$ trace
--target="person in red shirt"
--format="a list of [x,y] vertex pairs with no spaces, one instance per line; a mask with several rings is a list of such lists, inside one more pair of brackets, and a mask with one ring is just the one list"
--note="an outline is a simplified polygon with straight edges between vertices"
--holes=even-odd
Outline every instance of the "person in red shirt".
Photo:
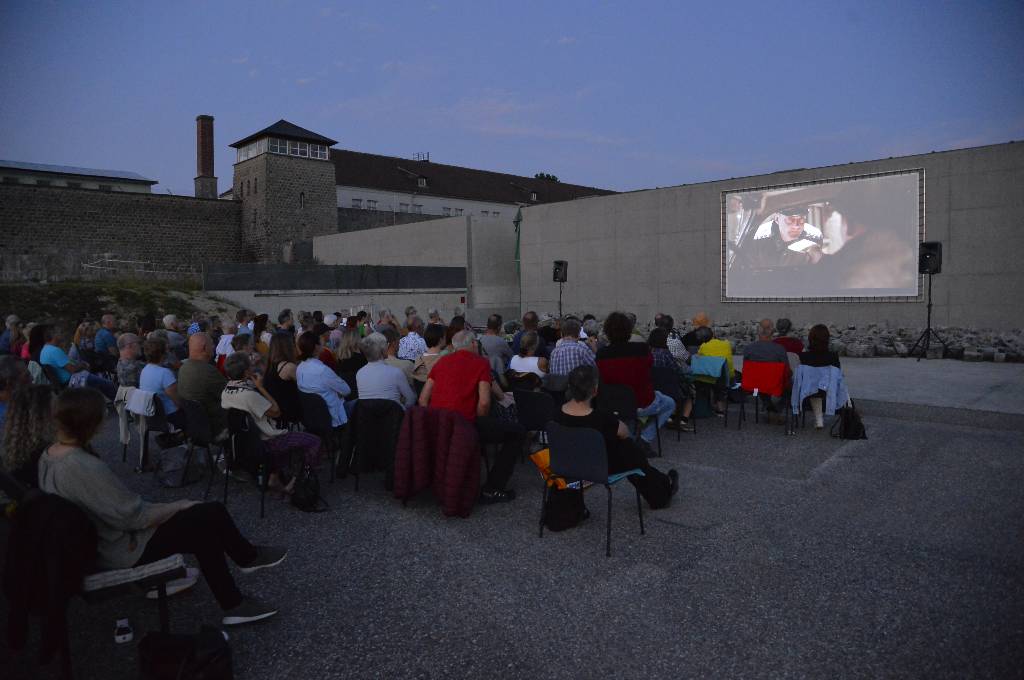
[[792,329],[792,322],[786,318],[781,318],[776,321],[775,328],[778,335],[773,341],[781,345],[785,348],[787,353],[799,354],[804,351],[804,343],[799,339],[788,335]]
[[494,442],[502,445],[488,474],[481,496],[481,501],[487,503],[511,501],[515,498],[515,491],[506,487],[513,471],[517,454],[523,445],[524,431],[519,425],[498,420],[490,415],[492,382],[490,363],[480,355],[473,331],[464,330],[455,334],[452,339],[453,352],[439,359],[431,370],[419,398],[419,406],[453,410],[476,425],[482,446]]

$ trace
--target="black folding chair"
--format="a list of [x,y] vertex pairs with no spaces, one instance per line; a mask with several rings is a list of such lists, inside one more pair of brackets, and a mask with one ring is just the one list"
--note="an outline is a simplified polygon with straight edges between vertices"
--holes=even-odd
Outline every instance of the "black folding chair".
[[351,449],[346,436],[346,425],[336,429],[332,423],[332,418],[326,402],[319,394],[299,392],[303,423],[306,430],[320,437],[329,454],[330,462],[329,480],[333,483],[336,475],[336,469],[343,457],[347,452],[346,470],[351,470],[355,477],[355,486],[358,491],[359,472],[352,464],[351,456],[354,451],[345,449]]
[[380,470],[385,471],[384,486],[387,491],[393,490],[395,454],[405,410],[395,401],[388,399],[361,399],[356,404],[349,425],[350,430],[349,435],[353,446],[352,459],[352,469],[357,473],[354,490],[358,491],[359,474]]
[[196,449],[201,448],[206,450],[210,476],[204,496],[204,500],[208,497],[216,469],[212,452],[214,444],[212,431],[205,408],[200,402],[192,400],[182,400],[182,410],[186,419],[185,435],[188,448],[182,480],[182,485],[185,484],[187,472]]
[[244,463],[255,469],[255,477],[260,494],[260,519],[265,518],[265,498],[268,482],[268,467],[269,457],[266,451],[256,423],[248,412],[238,409],[229,409],[226,414],[231,446],[230,457],[225,449],[225,471],[224,504],[227,504],[229,482],[231,469]]
[[[546,429],[549,438],[550,452],[549,468],[552,474],[570,483],[587,481],[603,485],[607,491],[606,556],[611,557],[612,486],[631,476],[645,476],[639,468],[608,475],[608,458],[603,436],[597,431],[589,428],[579,428],[565,427],[550,421]],[[545,479],[540,522],[540,537],[543,532],[549,486]],[[638,515],[641,535],[645,534],[642,505],[639,489],[635,489]]]

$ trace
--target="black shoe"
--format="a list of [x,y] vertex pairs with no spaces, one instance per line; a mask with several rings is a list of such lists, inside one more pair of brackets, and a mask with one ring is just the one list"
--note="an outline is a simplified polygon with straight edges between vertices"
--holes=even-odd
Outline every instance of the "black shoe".
[[676,429],[682,432],[694,432],[694,427],[693,423],[688,420],[690,419],[682,419],[677,423],[677,427]]
[[670,486],[672,496],[676,495],[679,489],[679,475],[677,469],[670,469],[667,474],[670,479],[671,483],[671,488]]
[[481,504],[489,504],[513,501],[516,496],[515,491],[511,489],[502,490],[490,489],[485,489],[481,492],[480,499]]

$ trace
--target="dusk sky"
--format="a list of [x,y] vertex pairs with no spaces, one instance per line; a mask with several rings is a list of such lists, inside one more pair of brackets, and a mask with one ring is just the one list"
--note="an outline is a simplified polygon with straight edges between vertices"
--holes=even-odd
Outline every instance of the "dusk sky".
[[551,2],[282,2],[27,2],[4,0],[0,13],[0,159],[135,171],[160,182],[155,191],[192,195],[195,170],[195,115],[214,115],[220,191],[230,188],[234,152],[227,145],[282,118],[340,141],[337,147],[398,156],[430,151],[432,161],[521,174],[552,172],[564,181],[618,190],[630,190],[1024,139],[1024,3],[1020,2]]

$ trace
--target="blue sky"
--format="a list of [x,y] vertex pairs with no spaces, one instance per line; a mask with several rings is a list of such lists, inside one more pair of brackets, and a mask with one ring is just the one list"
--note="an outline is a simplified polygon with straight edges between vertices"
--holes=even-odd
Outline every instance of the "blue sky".
[[66,2],[5,0],[0,12],[0,158],[135,171],[160,181],[157,190],[191,195],[195,167],[194,116],[214,114],[220,190],[229,188],[234,155],[228,144],[281,118],[339,140],[341,148],[401,156],[429,150],[434,161],[529,175],[551,171],[563,180],[621,191],[1024,139],[1024,3],[1018,2],[580,2],[456,2],[448,0],[417,2]]

